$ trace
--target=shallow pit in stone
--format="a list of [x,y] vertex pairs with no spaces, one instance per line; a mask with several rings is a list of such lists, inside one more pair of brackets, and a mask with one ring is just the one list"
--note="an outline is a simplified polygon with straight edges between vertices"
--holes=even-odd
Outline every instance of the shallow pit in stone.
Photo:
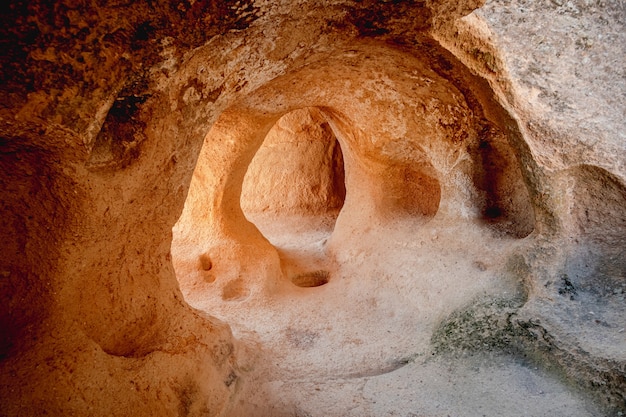
[[300,287],[304,287],[308,288],[313,287],[318,287],[326,284],[329,282],[330,274],[328,271],[324,270],[316,270],[318,271],[306,272],[291,277],[291,281],[296,285]]
[[224,286],[222,293],[222,299],[225,301],[241,301],[245,299],[249,296],[249,291],[245,284],[242,280],[238,279],[230,282]]

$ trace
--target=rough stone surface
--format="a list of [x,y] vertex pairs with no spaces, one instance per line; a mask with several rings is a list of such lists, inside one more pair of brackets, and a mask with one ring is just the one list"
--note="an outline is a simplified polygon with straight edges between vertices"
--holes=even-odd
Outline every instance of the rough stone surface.
[[626,413],[626,148],[625,127],[626,11],[621,1],[432,0],[420,1],[214,1],[176,2],[13,2],[2,6],[0,77],[0,163],[2,255],[0,259],[0,415],[187,416],[342,416],[537,415],[603,416]]
[[[329,125],[318,111],[305,108],[288,113],[281,118],[267,135],[247,170],[243,185],[241,199],[242,210],[250,216],[260,213],[291,214],[321,214],[340,211],[345,199],[345,176],[343,159],[341,149]],[[268,165],[274,169],[268,170]]]

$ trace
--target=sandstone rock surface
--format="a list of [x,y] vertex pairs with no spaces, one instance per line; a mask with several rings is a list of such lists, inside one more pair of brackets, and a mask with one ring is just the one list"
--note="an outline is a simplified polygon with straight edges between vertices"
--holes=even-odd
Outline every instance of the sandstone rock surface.
[[15,2],[3,7],[0,128],[0,159],[2,255],[0,259],[0,415],[325,416],[552,415],[596,416],[626,413],[626,148],[625,127],[626,10],[620,1],[443,0],[411,1],[267,1],[197,2]]

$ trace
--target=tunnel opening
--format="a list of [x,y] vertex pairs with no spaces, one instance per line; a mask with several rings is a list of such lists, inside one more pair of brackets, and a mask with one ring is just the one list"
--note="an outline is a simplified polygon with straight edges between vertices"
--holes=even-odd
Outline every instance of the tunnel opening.
[[241,207],[246,218],[253,223],[278,251],[283,272],[292,283],[300,287],[316,287],[328,283],[330,274],[326,268],[325,243],[332,233],[337,217],[343,206],[346,194],[344,161],[340,144],[323,114],[316,108],[307,107],[288,112],[277,121],[268,133],[249,166],[243,181],[241,197]]
[[[349,275],[361,275],[359,259],[380,253],[380,244],[396,235],[395,241],[381,249],[387,252],[399,241],[407,248],[417,242],[422,249],[401,255],[417,263],[436,255],[448,234],[453,241],[461,233],[472,239],[482,239],[486,229],[494,239],[527,237],[534,228],[534,212],[517,155],[499,122],[486,118],[480,106],[416,57],[383,45],[365,43],[349,53],[371,57],[357,66],[346,64],[343,54],[315,65],[274,80],[222,112],[205,138],[192,179],[182,215],[174,229],[172,255],[177,277],[186,298],[193,306],[193,298],[207,291],[223,293],[221,300],[245,300],[243,293],[262,299],[287,285],[308,287],[324,285],[337,275],[337,269],[354,268]],[[388,61],[413,67],[411,74],[389,68]],[[303,93],[290,93],[295,82],[316,87]],[[415,74],[422,74],[423,84],[416,91]],[[329,68],[340,77],[320,78]],[[426,244],[425,235],[436,236],[437,243]],[[344,79],[353,79],[353,87],[346,89]]]

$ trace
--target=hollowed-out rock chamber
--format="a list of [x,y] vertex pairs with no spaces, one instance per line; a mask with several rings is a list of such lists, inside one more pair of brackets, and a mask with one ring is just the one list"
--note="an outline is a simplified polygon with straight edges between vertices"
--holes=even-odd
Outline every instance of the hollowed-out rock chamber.
[[4,237],[0,262],[0,415],[348,417],[353,416],[601,416],[625,413],[626,206],[623,78],[624,10],[614,2],[418,1],[311,2],[267,1],[209,2],[200,0],[175,3],[12,2],[3,13],[0,128],[0,229]]

